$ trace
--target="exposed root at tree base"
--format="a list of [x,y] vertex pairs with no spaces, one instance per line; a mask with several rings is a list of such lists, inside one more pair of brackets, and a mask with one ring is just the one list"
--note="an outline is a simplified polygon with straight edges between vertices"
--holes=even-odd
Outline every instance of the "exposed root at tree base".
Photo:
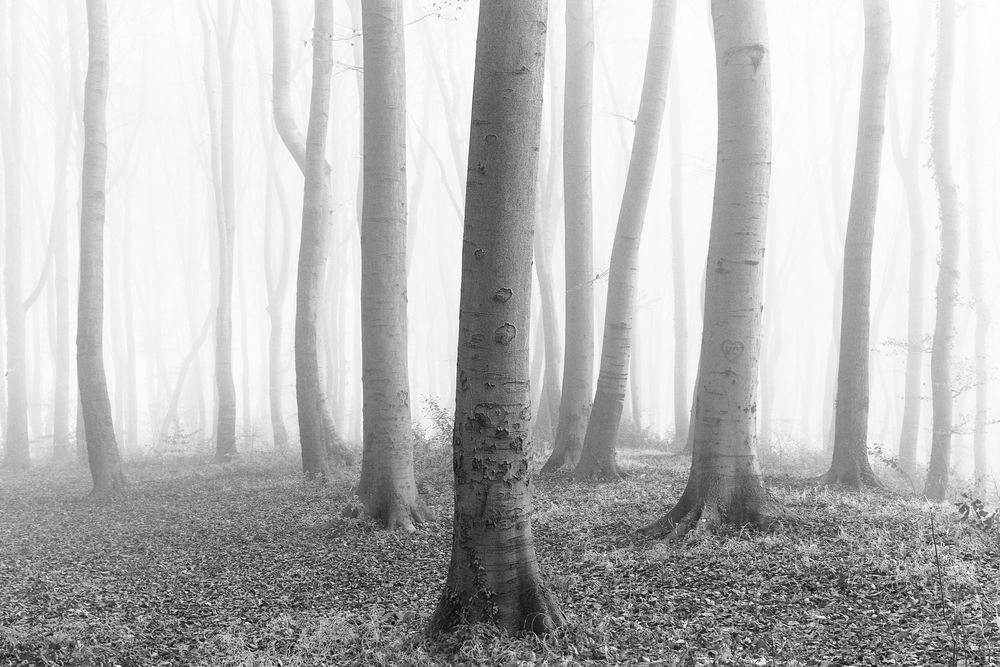
[[409,534],[416,532],[418,526],[435,520],[433,513],[419,497],[411,502],[395,502],[386,504],[379,508],[370,508],[358,499],[353,503],[346,506],[341,513],[344,517],[355,518],[366,517],[376,522],[383,528],[389,531],[400,530]]
[[481,623],[493,626],[512,635],[527,633],[542,635],[550,633],[567,624],[566,617],[549,591],[541,585],[537,585],[524,590],[513,605],[506,606],[498,602],[496,594],[487,590],[466,594],[446,587],[428,624],[428,633],[433,635],[454,631],[462,627]]
[[654,539],[665,539],[669,541],[678,541],[690,532],[698,534],[715,534],[725,523],[741,527],[749,526],[762,531],[769,531],[788,519],[788,514],[772,501],[765,502],[763,507],[751,512],[744,509],[741,513],[741,519],[737,521],[728,521],[724,513],[720,511],[717,504],[705,501],[689,509],[679,504],[665,516],[637,530],[640,535]]
[[838,486],[855,490],[867,489],[883,491],[888,490],[874,474],[861,474],[837,472],[831,470],[813,479],[818,485],[833,486]]

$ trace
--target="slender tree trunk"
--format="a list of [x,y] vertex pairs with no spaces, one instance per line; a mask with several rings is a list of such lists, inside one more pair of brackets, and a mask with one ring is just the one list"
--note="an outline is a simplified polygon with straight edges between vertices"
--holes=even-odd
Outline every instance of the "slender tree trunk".
[[936,318],[931,359],[933,418],[932,448],[925,490],[927,497],[933,500],[943,500],[948,492],[951,443],[953,427],[953,398],[951,384],[951,350],[954,339],[954,309],[957,296],[959,240],[959,206],[951,159],[951,102],[954,72],[955,0],[939,0],[935,73],[932,97],[932,161],[939,202],[939,213],[941,232],[941,246],[936,294]]
[[314,11],[312,86],[307,134],[304,140],[291,114],[290,97],[290,65],[287,8],[284,0],[272,0],[274,60],[273,89],[275,123],[280,136],[305,176],[303,213],[297,272],[294,344],[296,376],[296,396],[303,470],[306,476],[324,480],[330,473],[329,457],[333,455],[340,464],[352,458],[338,437],[320,379],[317,320],[327,256],[331,213],[331,169],[325,157],[331,89],[333,24],[332,0],[315,0]]
[[868,459],[869,372],[871,276],[871,261],[885,125],[885,101],[891,51],[891,17],[887,0],[864,0],[865,52],[863,67],[854,176],[844,252],[843,295],[835,420],[835,433],[832,465],[824,477],[825,482],[846,484],[853,487],[879,485]]
[[921,145],[922,125],[919,121],[924,104],[922,93],[924,85],[923,57],[925,52],[928,27],[928,14],[926,9],[921,17],[918,38],[913,63],[911,108],[912,112],[905,155],[902,143],[901,118],[898,108],[898,96],[890,94],[889,99],[892,154],[896,168],[903,183],[910,231],[907,321],[907,334],[904,393],[904,406],[898,451],[900,467],[912,476],[915,471],[921,409],[921,391],[924,350],[923,336],[925,255],[925,225],[922,196],[919,181],[921,167],[918,153]]
[[3,467],[15,470],[26,469],[30,463],[28,434],[27,379],[25,332],[25,313],[22,303],[22,206],[21,173],[23,168],[21,150],[22,131],[21,110],[23,101],[22,78],[22,30],[21,20],[22,2],[11,2],[9,12],[9,35],[4,31],[0,31],[10,43],[10,61],[3,74],[9,74],[9,99],[6,84],[0,84],[0,108],[9,115],[0,125],[3,130],[2,142],[3,148],[5,209],[6,215],[4,244],[4,301],[6,321],[7,351],[5,374],[7,386],[7,413],[5,425]]
[[358,494],[368,514],[390,530],[398,527],[410,533],[429,516],[418,496],[414,477],[408,365],[406,239],[407,229],[405,62],[402,0],[362,0],[364,88],[363,193],[361,240],[362,280],[363,452],[361,477]]
[[[270,324],[268,347],[268,393],[273,442],[276,451],[285,452],[288,448],[288,436],[283,414],[283,370],[282,361],[284,320],[283,315],[290,275],[289,264],[290,216],[284,191],[274,164],[274,152],[272,149],[267,171],[268,186],[265,208],[266,213],[265,230],[266,239],[265,278],[268,296],[267,310]],[[278,268],[274,270],[271,257],[276,225],[280,234]],[[276,220],[273,216],[276,202],[280,215]]]
[[531,291],[531,246],[541,118],[547,2],[540,0],[481,3],[477,44],[464,237],[454,442],[455,498],[454,534],[448,578],[430,625],[433,631],[449,630],[461,624],[488,623],[510,631],[546,632],[566,623],[561,610],[542,582],[533,544],[531,518],[528,350]]
[[639,244],[654,173],[667,91],[676,7],[676,0],[654,0],[644,80],[627,178],[611,256],[601,361],[596,393],[586,432],[581,459],[573,475],[578,479],[619,480],[622,476],[616,462],[615,447],[629,373],[629,361],[636,307]]
[[592,186],[592,148],[594,45],[593,0],[566,2],[565,22],[566,27],[565,100],[564,104],[563,173],[565,209],[565,340],[561,398],[553,452],[542,469],[542,473],[562,469],[573,470],[579,461],[592,401],[594,354],[594,285]]
[[[679,82],[676,76],[669,97],[670,149],[671,158],[670,203],[672,260],[671,264],[673,293],[674,329],[674,362],[673,385],[674,442],[686,446],[688,438],[690,399],[687,383],[687,361],[688,335],[686,291],[685,240],[683,209],[683,139]],[[674,59],[675,71],[678,62]]]
[[542,391],[545,398],[538,406],[546,411],[545,419],[537,424],[541,427],[532,433],[535,438],[550,441],[554,439],[557,426],[560,402],[561,353],[559,337],[561,332],[550,264],[551,246],[543,229],[543,207],[536,204],[536,220],[540,221],[533,238],[534,267],[538,280],[540,298],[542,307],[540,325],[545,353],[544,358],[543,381]]
[[687,485],[678,503],[668,514],[646,527],[643,532],[656,536],[680,536],[700,521],[701,530],[711,530],[722,523],[770,526],[779,512],[761,480],[756,453],[756,416],[758,371],[761,337],[763,265],[771,157],[770,60],[764,2],[760,0],[713,0],[718,90],[718,149],[713,211],[706,274],[704,325],[692,421],[693,458]]
[[989,389],[989,363],[987,338],[991,320],[989,305],[984,293],[983,222],[979,155],[980,131],[978,89],[980,84],[977,78],[978,62],[976,54],[976,3],[968,3],[966,11],[966,46],[969,58],[966,70],[967,145],[968,169],[969,256],[971,289],[976,318],[974,340],[975,411],[973,437],[974,473],[977,484],[981,484],[989,473],[989,458],[986,446],[986,433],[988,421]]
[[103,235],[105,220],[105,193],[107,158],[106,113],[109,73],[109,32],[106,0],[87,0],[89,54],[84,107],[84,149],[81,199],[82,203],[80,253],[80,284],[78,306],[77,362],[82,411],[85,424],[88,461],[94,485],[92,496],[107,496],[121,494],[125,485],[113,424],[103,359]]

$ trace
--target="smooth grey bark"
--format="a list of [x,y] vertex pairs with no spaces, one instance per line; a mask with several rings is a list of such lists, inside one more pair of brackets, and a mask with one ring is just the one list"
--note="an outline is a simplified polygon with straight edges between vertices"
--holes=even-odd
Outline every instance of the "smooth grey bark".
[[0,108],[7,114],[6,122],[1,122],[4,168],[5,220],[3,281],[7,352],[5,369],[7,408],[4,435],[4,455],[0,466],[17,471],[30,465],[28,433],[27,374],[25,335],[25,313],[22,304],[22,234],[24,223],[22,216],[21,153],[23,88],[22,75],[22,2],[11,2],[7,30],[0,31],[10,43],[10,64],[0,69],[0,73],[9,76],[9,96],[5,82],[0,84]]
[[538,282],[541,305],[541,317],[539,322],[544,350],[544,361],[542,387],[542,398],[537,409],[544,412],[542,418],[537,420],[533,435],[537,439],[552,441],[555,436],[561,399],[560,394],[561,361],[560,338],[561,331],[550,264],[552,250],[549,236],[543,229],[545,217],[545,208],[539,200],[536,205],[536,219],[538,223],[533,239],[533,247],[534,267]]
[[290,69],[287,9],[284,0],[271,0],[274,40],[273,94],[275,121],[280,136],[304,175],[302,224],[297,267],[294,348],[299,434],[303,471],[306,476],[323,480],[329,475],[331,455],[341,465],[352,458],[338,436],[320,380],[318,337],[318,313],[327,258],[331,212],[331,169],[325,157],[326,141],[328,130],[332,65],[333,15],[332,0],[316,0],[314,7],[312,84],[307,134],[304,141],[291,115],[289,97]]
[[452,553],[447,581],[429,626],[432,631],[445,631],[464,624],[487,623],[509,631],[546,632],[566,623],[560,608],[542,582],[531,532],[530,407],[528,374],[529,318],[531,306],[531,246],[540,136],[545,42],[546,0],[513,0],[480,4],[467,183],[454,436],[455,508]]
[[561,397],[553,451],[542,469],[543,473],[562,469],[574,470],[580,458],[592,401],[594,354],[594,284],[592,177],[592,152],[594,45],[593,0],[566,2],[565,17],[566,35],[565,86],[563,116],[563,155],[565,266],[565,337]]
[[124,490],[125,482],[115,436],[103,358],[104,283],[103,279],[104,257],[105,192],[107,163],[106,109],[109,75],[109,30],[106,0],[87,0],[89,52],[84,101],[84,147],[81,198],[80,257],[80,280],[78,304],[77,365],[81,401],[86,433],[87,456],[94,486],[91,496],[108,496],[120,494]]
[[943,500],[948,492],[953,416],[953,399],[951,383],[951,350],[954,339],[954,311],[958,287],[959,223],[959,204],[951,157],[951,109],[954,67],[956,9],[954,0],[938,0],[938,13],[936,59],[931,108],[932,131],[931,136],[933,173],[939,200],[940,252],[936,290],[936,316],[931,357],[933,428],[931,454],[924,495],[933,500]]
[[901,120],[897,95],[890,93],[889,100],[892,156],[903,185],[906,202],[910,236],[907,315],[907,331],[904,394],[904,405],[898,451],[899,465],[909,476],[915,473],[916,458],[921,410],[921,390],[924,353],[923,337],[925,256],[926,234],[920,178],[921,112],[924,106],[923,92],[924,82],[923,59],[926,47],[928,17],[926,9],[921,17],[912,73],[910,106],[912,115],[904,149],[900,126]]
[[823,477],[823,482],[844,484],[854,487],[880,485],[869,463],[867,451],[870,380],[869,350],[870,346],[872,247],[874,237],[885,125],[886,92],[891,53],[891,17],[887,0],[864,0],[865,42],[854,175],[844,251],[841,330],[838,366],[834,446],[831,468]]
[[697,524],[699,530],[712,530],[722,523],[771,526],[780,511],[765,489],[756,456],[756,412],[762,313],[763,267],[771,159],[770,57],[764,0],[712,0],[718,93],[718,150],[713,209],[706,273],[703,333],[692,420],[693,455],[689,478],[681,498],[670,512],[641,530],[651,536],[679,537]]
[[[288,436],[283,413],[283,372],[282,359],[284,322],[283,318],[284,306],[290,282],[290,240],[292,235],[290,229],[291,216],[288,210],[287,199],[274,162],[273,145],[268,163],[265,211],[265,282],[268,300],[267,306],[270,328],[268,342],[268,401],[272,430],[273,445],[276,451],[283,452],[288,449]],[[274,239],[276,230],[280,232],[278,268],[273,267],[270,251],[276,243]],[[275,203],[280,215],[274,216]]]
[[408,364],[407,299],[407,259],[406,114],[404,20],[402,0],[362,0],[364,90],[363,95],[363,192],[361,242],[361,304],[363,408],[363,457],[358,495],[367,513],[388,529],[400,528],[411,533],[430,516],[418,495],[414,476]]
[[676,8],[676,0],[654,0],[643,84],[627,178],[611,255],[600,367],[593,407],[589,419],[580,460],[574,472],[575,478],[613,481],[623,478],[615,458],[615,447],[629,374],[629,361],[636,307],[639,245],[653,178],[666,99]]

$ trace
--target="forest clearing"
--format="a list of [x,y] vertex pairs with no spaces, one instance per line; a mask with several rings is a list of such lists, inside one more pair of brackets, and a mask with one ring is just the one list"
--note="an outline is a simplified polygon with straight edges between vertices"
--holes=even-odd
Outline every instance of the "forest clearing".
[[767,476],[770,488],[796,519],[771,533],[732,529],[716,535],[690,535],[675,544],[638,537],[634,531],[674,501],[684,485],[685,458],[654,449],[623,450],[621,459],[630,477],[619,485],[580,483],[563,476],[542,478],[535,488],[535,533],[543,572],[569,619],[569,625],[550,636],[511,636],[482,625],[432,639],[424,633],[447,571],[451,500],[448,450],[439,442],[418,459],[418,485],[437,517],[413,535],[380,530],[373,521],[342,516],[351,501],[347,478],[326,486],[304,483],[292,462],[266,458],[222,465],[192,459],[134,465],[129,502],[113,502],[95,513],[88,500],[85,471],[65,469],[55,477],[39,472],[0,489],[0,576],[13,584],[0,590],[0,664],[125,665],[421,665],[492,664],[831,665],[996,664],[1000,657],[1000,533],[963,520],[954,506],[931,506],[904,492],[840,492],[790,474]]

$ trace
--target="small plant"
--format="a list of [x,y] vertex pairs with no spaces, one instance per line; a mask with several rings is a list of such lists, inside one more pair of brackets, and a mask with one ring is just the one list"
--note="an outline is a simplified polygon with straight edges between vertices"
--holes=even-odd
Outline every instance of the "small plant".
[[982,500],[963,491],[958,502],[953,503],[960,515],[960,521],[965,522],[987,532],[1000,530],[1000,510],[996,509],[990,510]]
[[909,473],[901,465],[897,456],[891,456],[880,443],[872,443],[868,448],[869,455],[875,460],[886,468],[896,473],[908,483],[913,493],[916,493],[916,487]]

